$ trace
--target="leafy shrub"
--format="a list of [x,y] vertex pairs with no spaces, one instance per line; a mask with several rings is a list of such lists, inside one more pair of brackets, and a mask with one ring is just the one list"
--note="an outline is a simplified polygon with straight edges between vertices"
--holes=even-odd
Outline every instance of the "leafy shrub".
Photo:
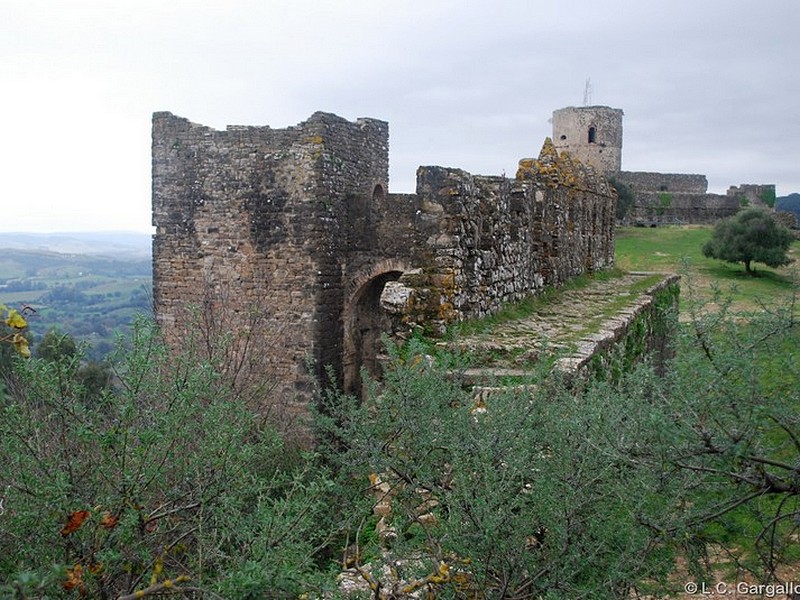
[[[355,499],[367,487],[372,502],[350,504],[353,567],[372,588],[388,596],[422,585],[437,597],[552,598],[581,597],[627,598],[636,593],[665,594],[681,589],[674,576],[680,556],[697,577],[710,577],[712,549],[762,581],[775,581],[794,559],[800,511],[800,419],[800,372],[795,359],[800,339],[792,306],[773,308],[747,320],[726,311],[698,315],[679,337],[676,357],[666,375],[657,377],[650,365],[627,366],[618,377],[600,378],[575,388],[542,373],[531,375],[531,385],[496,392],[484,398],[465,391],[459,378],[460,360],[437,366],[415,340],[406,349],[393,349],[385,380],[362,405],[339,395],[331,395],[320,418],[332,458]],[[384,564],[403,565],[396,577],[386,573]]]
[[315,459],[288,448],[262,418],[229,393],[230,387],[209,364],[191,355],[172,354],[161,342],[154,324],[141,320],[135,325],[132,349],[120,349],[112,361],[118,382],[117,390],[85,405],[81,387],[55,362],[34,358],[18,367],[19,383],[0,405],[0,454],[0,491],[3,503],[0,525],[0,581],[7,581],[0,594],[21,597],[55,597],[82,594],[100,598],[173,586],[188,589],[221,590],[231,597],[267,597],[298,592],[315,569],[315,551],[326,534],[316,525],[324,520],[326,479],[324,470],[313,467]]
[[[661,534],[645,524],[672,510],[671,482],[660,470],[642,469],[621,454],[618,443],[647,445],[653,434],[629,417],[633,396],[627,402],[598,392],[587,397],[558,383],[532,389],[493,393],[484,403],[465,392],[450,368],[438,369],[414,344],[403,357],[394,349],[392,365],[380,390],[361,406],[333,396],[326,407],[335,417],[322,418],[329,436],[340,448],[334,455],[345,477],[361,486],[371,477],[379,514],[391,513],[382,519],[384,542],[392,561],[416,557],[405,573],[406,581],[425,581],[443,593],[476,593],[499,598],[625,596],[635,581],[663,577],[672,564],[664,547],[656,544]],[[350,540],[363,540],[355,555],[365,557],[359,567],[378,583],[381,559],[381,541],[373,537],[365,542],[355,527]],[[652,374],[638,382],[642,389],[652,385]],[[368,509],[353,524],[369,522]]]

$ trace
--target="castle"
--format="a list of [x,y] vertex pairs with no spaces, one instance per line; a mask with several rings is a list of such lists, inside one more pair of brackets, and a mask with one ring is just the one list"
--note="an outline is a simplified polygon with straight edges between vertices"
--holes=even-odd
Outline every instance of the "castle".
[[[419,166],[416,194],[392,194],[388,188],[388,124],[364,117],[353,122],[320,111],[296,126],[285,128],[230,126],[221,132],[164,111],[153,115],[153,281],[155,314],[166,335],[177,344],[201,337],[210,349],[213,330],[221,331],[235,348],[236,369],[253,370],[275,382],[274,394],[284,411],[300,410],[312,398],[314,382],[332,380],[349,392],[360,393],[362,369],[376,373],[380,334],[387,331],[402,335],[418,327],[436,332],[454,321],[488,315],[503,306],[579,275],[613,266],[616,193],[600,172],[559,152],[548,138],[538,158],[522,159],[515,178],[473,175],[457,168]],[[596,124],[592,144],[605,143],[606,126]]]
[[564,107],[553,112],[553,140],[558,151],[566,151],[576,158],[628,187],[634,195],[634,205],[624,219],[632,223],[656,225],[662,223],[711,223],[734,214],[743,206],[772,207],[775,201],[775,185],[744,184],[730,187],[725,195],[707,193],[708,183],[705,175],[622,171],[622,110],[604,106]]

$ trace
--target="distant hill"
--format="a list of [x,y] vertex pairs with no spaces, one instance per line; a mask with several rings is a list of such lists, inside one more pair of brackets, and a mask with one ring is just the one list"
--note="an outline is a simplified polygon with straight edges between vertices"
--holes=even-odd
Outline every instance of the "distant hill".
[[776,198],[775,209],[777,210],[794,213],[799,222],[800,220],[800,193],[792,193],[788,195]]
[[29,307],[34,311],[28,318],[28,331],[35,353],[35,344],[51,327],[70,334],[79,341],[86,343],[88,356],[99,361],[112,349],[116,333],[126,333],[136,314],[151,315],[152,281],[151,235],[125,232],[47,234],[23,233],[0,233],[0,303],[12,308]]
[[0,232],[0,249],[9,249],[40,252],[49,252],[72,255],[101,255],[123,260],[137,260],[149,258],[151,251],[151,235],[143,233],[131,232],[104,232],[66,233],[10,233]]

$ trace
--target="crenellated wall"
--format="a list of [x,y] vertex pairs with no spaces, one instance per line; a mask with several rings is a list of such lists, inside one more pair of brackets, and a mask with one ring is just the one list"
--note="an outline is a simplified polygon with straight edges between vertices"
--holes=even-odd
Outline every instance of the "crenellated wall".
[[215,329],[248,343],[241,348],[243,364],[273,379],[282,405],[300,407],[311,397],[310,382],[325,378],[328,365],[335,380],[349,391],[360,392],[360,369],[376,372],[381,333],[423,326],[440,332],[452,321],[488,315],[507,303],[613,263],[615,194],[602,176],[557,151],[548,139],[538,159],[522,159],[516,178],[476,176],[453,168],[419,167],[416,194],[388,193],[388,124],[374,119],[351,121],[320,112],[293,128],[232,127],[220,132],[162,111],[153,116],[153,220],[156,230],[153,245],[154,299],[157,318],[176,344],[198,329]]

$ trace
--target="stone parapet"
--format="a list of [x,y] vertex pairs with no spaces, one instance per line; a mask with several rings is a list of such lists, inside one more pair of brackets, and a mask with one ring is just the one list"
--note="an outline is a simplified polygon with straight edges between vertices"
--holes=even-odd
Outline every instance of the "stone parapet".
[[[350,121],[320,111],[301,124],[286,128],[232,126],[221,132],[162,111],[153,116],[153,222],[156,228],[153,246],[155,312],[167,335],[177,343],[191,330],[215,328],[228,340],[246,338],[252,373],[275,379],[275,394],[295,406],[309,401],[313,379],[328,383],[327,374],[348,391],[360,392],[362,367],[375,374],[382,331],[403,333],[420,326],[436,331],[453,322],[494,313],[503,306],[579,275],[613,266],[615,194],[601,175],[546,143],[538,159],[522,162],[518,178],[477,176],[458,169],[428,166],[417,169],[417,194],[391,194],[388,189],[388,124],[373,118]],[[392,298],[382,298],[385,288],[393,291]]]

